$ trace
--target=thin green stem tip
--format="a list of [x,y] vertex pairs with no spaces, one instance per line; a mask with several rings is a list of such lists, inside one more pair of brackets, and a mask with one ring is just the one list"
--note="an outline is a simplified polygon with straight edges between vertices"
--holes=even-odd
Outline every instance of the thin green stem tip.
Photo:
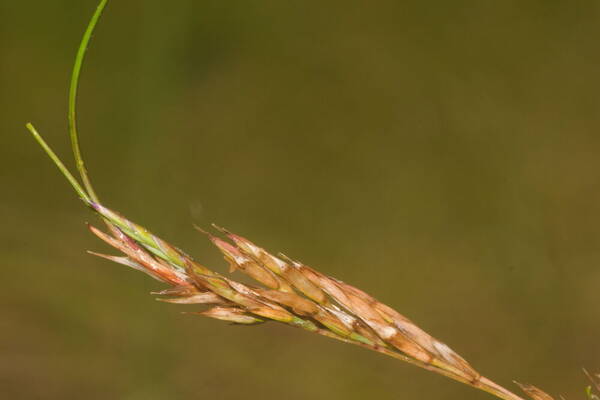
[[31,123],[27,123],[26,127],[58,168],[81,198],[87,203],[90,203],[91,199],[90,197],[75,178],[65,166],[60,159],[54,152],[37,131],[35,127]]

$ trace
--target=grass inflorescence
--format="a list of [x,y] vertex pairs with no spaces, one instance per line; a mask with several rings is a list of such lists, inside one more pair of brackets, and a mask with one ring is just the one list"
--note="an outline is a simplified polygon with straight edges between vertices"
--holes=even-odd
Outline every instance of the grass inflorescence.
[[[253,285],[244,284],[214,271],[145,228],[129,220],[101,203],[93,188],[82,157],[77,129],[76,106],[79,77],[90,39],[108,1],[102,0],[87,27],[75,59],[70,86],[68,120],[72,150],[82,184],[74,177],[44,140],[33,125],[28,123],[27,128],[66,178],[83,202],[105,222],[108,233],[90,224],[88,229],[96,236],[123,254],[117,256],[90,252],[96,255],[141,271],[166,284],[167,288],[156,293],[160,301],[178,304],[192,304],[205,305],[206,309],[195,314],[239,324],[250,325],[272,321],[282,323],[387,355],[442,375],[506,400],[523,400],[519,396],[484,377],[465,360],[447,345],[430,335],[400,313],[359,289],[281,254],[275,255],[245,238],[214,225],[216,234],[201,231],[219,249],[230,266],[230,272],[240,271],[257,282]],[[534,386],[519,384],[526,394],[535,400],[552,400],[550,396]],[[599,400],[590,387],[587,394],[591,400]],[[590,378],[597,389],[599,382]]]

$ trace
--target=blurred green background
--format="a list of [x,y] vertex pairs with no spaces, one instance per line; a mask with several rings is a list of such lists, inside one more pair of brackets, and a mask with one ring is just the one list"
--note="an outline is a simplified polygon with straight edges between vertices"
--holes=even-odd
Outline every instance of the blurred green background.
[[[281,251],[374,294],[453,347],[486,376],[512,388],[511,379],[532,383],[570,399],[584,398],[581,368],[600,369],[600,157],[600,4],[596,1],[304,1],[135,0],[111,2],[95,36],[83,73],[79,112],[83,149],[97,190],[106,203],[218,269],[225,270],[220,255],[190,225],[216,222],[274,251]],[[85,254],[85,249],[108,250],[85,229],[84,221],[96,222],[25,130],[24,123],[30,120],[72,166],[66,131],[66,97],[72,61],[83,30],[97,0],[0,1],[1,252],[0,393],[11,399],[366,399],[491,399],[488,395],[377,354],[273,323],[249,328],[181,314],[182,307],[155,302],[147,293],[162,286],[145,276]]]

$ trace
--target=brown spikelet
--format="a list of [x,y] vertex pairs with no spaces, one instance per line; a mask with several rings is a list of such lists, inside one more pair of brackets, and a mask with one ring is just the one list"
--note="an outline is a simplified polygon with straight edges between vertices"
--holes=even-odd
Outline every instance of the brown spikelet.
[[319,307],[312,302],[294,293],[271,290],[257,290],[260,296],[280,304],[291,308],[296,314],[308,316],[314,315],[319,312]]
[[261,248],[250,241],[238,235],[233,234],[227,231],[223,230],[227,235],[240,249],[243,252],[279,276],[283,277],[287,282],[309,298],[320,304],[326,303],[326,297],[324,291],[309,280],[297,269],[279,258],[272,255],[262,248]]
[[[114,238],[91,225],[87,225],[91,232],[110,245],[121,251],[128,256],[128,264],[124,260],[126,259],[119,259],[120,263],[131,266],[137,265],[142,266],[147,273],[156,278],[170,284],[177,285],[185,285],[188,279],[177,270],[170,267],[160,260],[148,253],[132,239],[118,230],[114,230],[117,234]],[[101,257],[108,258],[108,256],[92,253]]]
[[157,298],[156,300],[169,303],[180,304],[231,304],[225,300],[221,297],[211,292],[201,292],[203,293],[198,293],[187,296],[168,298]]
[[267,269],[246,255],[239,249],[221,239],[210,235],[209,238],[219,249],[223,253],[226,260],[230,265],[229,273],[239,269],[255,280],[271,289],[276,289],[288,292],[293,292],[292,288],[284,281],[276,276],[273,272]]
[[156,295],[180,296],[191,296],[199,293],[198,289],[192,285],[187,285],[183,286],[176,286],[167,288],[159,291],[151,292],[151,294]]
[[554,400],[553,397],[552,397],[540,389],[532,385],[528,384],[523,384],[515,381],[515,385],[516,383],[531,399],[536,400]]
[[214,307],[206,311],[194,313],[196,314],[205,316],[221,320],[239,324],[254,324],[263,322],[263,320],[247,314],[244,310],[238,308],[232,307]]

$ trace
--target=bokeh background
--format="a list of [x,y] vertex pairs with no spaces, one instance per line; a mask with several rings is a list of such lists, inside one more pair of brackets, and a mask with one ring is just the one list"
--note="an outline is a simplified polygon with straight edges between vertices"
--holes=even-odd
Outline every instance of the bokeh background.
[[[94,38],[83,73],[79,113],[83,148],[93,180],[105,203],[185,249],[209,265],[224,271],[224,261],[191,225],[217,222],[275,251],[281,251],[376,295],[452,346],[484,374],[509,387],[512,379],[533,383],[570,399],[583,398],[584,379],[580,368],[600,369],[600,48],[600,4],[596,1],[305,1],[136,0],[111,2]],[[488,395],[380,355],[275,324],[247,328],[181,314],[182,307],[155,302],[147,293],[162,286],[144,275],[87,255],[84,250],[109,250],[85,229],[84,221],[96,222],[22,126],[31,120],[71,166],[66,129],[66,97],[72,61],[83,29],[96,5],[96,0],[0,1],[0,221],[0,394],[11,399],[366,399],[488,399]]]

